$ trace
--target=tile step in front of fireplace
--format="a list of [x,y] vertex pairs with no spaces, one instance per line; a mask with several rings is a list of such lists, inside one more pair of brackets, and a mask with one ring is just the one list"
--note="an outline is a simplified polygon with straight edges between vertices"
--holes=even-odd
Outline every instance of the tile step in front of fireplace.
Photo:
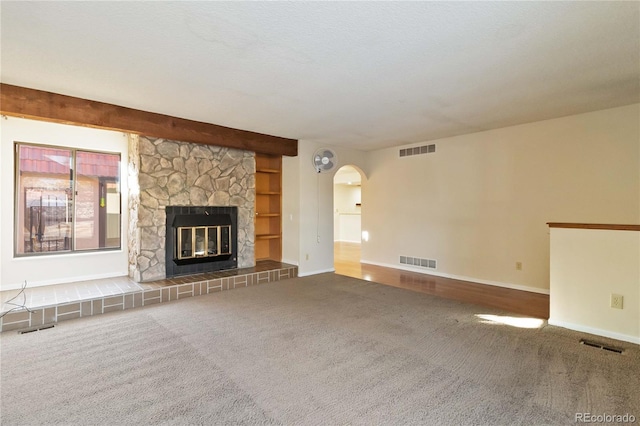
[[296,277],[298,273],[298,266],[272,261],[258,261],[255,267],[220,271],[184,276],[144,283],[137,283],[126,277],[119,277],[40,287],[27,288],[22,293],[18,290],[0,292],[1,312],[4,316],[0,320],[0,331],[33,329],[66,320],[141,307],[201,295],[287,279]]

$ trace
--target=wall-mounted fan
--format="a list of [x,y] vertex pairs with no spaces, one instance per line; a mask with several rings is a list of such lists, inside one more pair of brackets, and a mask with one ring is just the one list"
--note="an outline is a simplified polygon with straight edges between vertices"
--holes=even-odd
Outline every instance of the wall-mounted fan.
[[312,157],[312,161],[315,168],[318,173],[325,172],[332,170],[337,164],[337,158],[336,153],[329,149],[323,148],[316,151]]

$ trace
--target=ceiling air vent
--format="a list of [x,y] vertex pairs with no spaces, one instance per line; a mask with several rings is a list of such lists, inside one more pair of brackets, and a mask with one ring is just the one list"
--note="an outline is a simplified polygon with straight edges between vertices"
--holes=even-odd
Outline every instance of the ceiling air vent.
[[418,147],[409,148],[401,149],[399,151],[399,156],[404,157],[418,155],[422,154],[435,153],[436,151],[436,147],[435,143],[430,145],[426,145]]

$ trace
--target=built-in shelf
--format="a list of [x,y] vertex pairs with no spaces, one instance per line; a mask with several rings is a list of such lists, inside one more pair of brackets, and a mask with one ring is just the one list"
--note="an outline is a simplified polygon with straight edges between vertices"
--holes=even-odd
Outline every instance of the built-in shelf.
[[281,261],[282,220],[281,215],[281,189],[282,183],[281,179],[282,161],[281,156],[272,156],[260,154],[256,154],[256,177],[255,222],[255,254],[256,260],[267,260]]
[[257,234],[256,237],[256,239],[278,239],[281,237],[280,234]]
[[274,174],[281,173],[281,171],[277,169],[263,168],[257,168],[256,172],[259,173],[265,173]]

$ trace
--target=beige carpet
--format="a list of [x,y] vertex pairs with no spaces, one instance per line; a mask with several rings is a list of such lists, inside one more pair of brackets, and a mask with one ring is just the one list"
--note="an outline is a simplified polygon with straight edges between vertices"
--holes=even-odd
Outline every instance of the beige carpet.
[[549,326],[539,329],[524,329],[479,320],[476,314],[500,315],[505,313],[332,274],[322,274],[182,300],[167,304],[64,322],[51,329],[20,335],[14,332],[1,334],[1,425],[69,424],[78,425],[119,424],[285,424],[290,425],[337,424],[483,424],[574,424],[576,413],[640,416],[640,358],[638,345],[617,343],[629,349],[622,355],[578,344],[581,334]]

